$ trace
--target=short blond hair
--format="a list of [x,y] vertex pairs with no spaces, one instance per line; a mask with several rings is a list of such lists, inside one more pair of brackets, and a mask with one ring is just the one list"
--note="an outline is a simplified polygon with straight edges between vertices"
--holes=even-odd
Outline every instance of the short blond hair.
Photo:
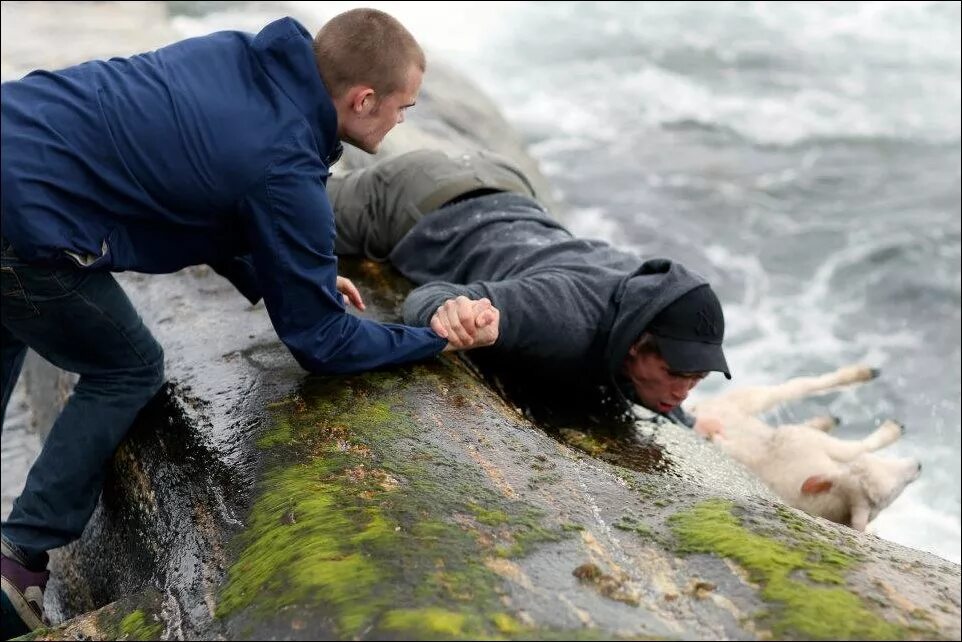
[[322,80],[333,98],[341,97],[350,87],[360,84],[368,85],[383,97],[403,87],[410,67],[417,66],[423,73],[427,67],[424,52],[411,33],[397,20],[385,12],[368,8],[358,8],[341,13],[324,24],[315,37],[313,49]]

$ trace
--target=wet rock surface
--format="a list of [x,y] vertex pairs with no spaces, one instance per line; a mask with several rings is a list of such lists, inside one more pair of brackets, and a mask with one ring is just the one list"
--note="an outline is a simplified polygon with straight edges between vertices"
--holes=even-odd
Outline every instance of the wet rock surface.
[[[813,518],[781,505],[744,472],[681,428],[645,423],[619,428],[602,412],[561,412],[550,394],[525,396],[524,386],[504,384],[511,372],[453,357],[351,377],[311,377],[300,369],[277,339],[262,305],[250,306],[228,283],[204,267],[164,276],[121,275],[120,281],[167,353],[168,385],[143,413],[114,459],[101,503],[81,541],[54,554],[48,606],[61,625],[35,634],[36,639],[148,639],[493,638],[958,639],[960,635],[960,566]],[[385,154],[424,145],[482,144],[534,166],[490,102],[454,76],[439,74],[426,80],[423,113],[393,132]],[[361,289],[371,318],[394,321],[408,286],[389,266],[348,259],[341,268]],[[34,411],[51,419],[71,380],[35,359],[24,375]],[[358,164],[368,160],[352,153],[344,162]]]

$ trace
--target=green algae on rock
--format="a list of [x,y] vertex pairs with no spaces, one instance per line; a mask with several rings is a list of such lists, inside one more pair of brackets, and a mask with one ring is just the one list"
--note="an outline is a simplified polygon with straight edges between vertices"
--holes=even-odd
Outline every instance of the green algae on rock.
[[794,530],[791,542],[769,535],[763,535],[746,528],[732,512],[734,503],[723,500],[709,500],[668,518],[679,544],[679,551],[687,553],[712,553],[732,559],[749,572],[751,580],[761,585],[760,596],[771,604],[771,610],[759,618],[769,624],[777,638],[799,636],[809,639],[852,639],[895,640],[907,637],[904,629],[875,614],[857,594],[845,588],[845,571],[857,563],[858,557],[825,544],[813,535]]
[[415,367],[416,376],[403,385],[400,376],[374,373],[335,382],[317,379],[288,403],[273,403],[273,423],[258,440],[267,462],[246,530],[238,536],[237,559],[220,594],[217,616],[227,619],[243,609],[267,619],[287,610],[307,607],[332,619],[332,633],[344,637],[387,635],[425,637],[494,637],[523,634],[526,629],[499,601],[502,578],[485,566],[484,559],[522,556],[542,542],[558,540],[566,533],[542,526],[540,511],[491,490],[475,469],[448,465],[441,447],[410,438],[419,433],[418,401],[438,392],[439,379],[432,368],[452,368],[440,365]]

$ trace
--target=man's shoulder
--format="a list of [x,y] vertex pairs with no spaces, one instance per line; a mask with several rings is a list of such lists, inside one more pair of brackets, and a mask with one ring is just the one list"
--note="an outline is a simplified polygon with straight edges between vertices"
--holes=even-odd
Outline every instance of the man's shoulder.
[[[326,157],[319,147],[313,129],[301,118],[294,117],[285,123],[278,125],[275,139],[266,142],[265,157],[271,160],[267,164],[269,172],[285,171],[296,168],[297,172],[309,174],[323,187],[323,180],[330,174],[330,167],[337,159],[336,151]],[[335,150],[341,147],[336,145]]]

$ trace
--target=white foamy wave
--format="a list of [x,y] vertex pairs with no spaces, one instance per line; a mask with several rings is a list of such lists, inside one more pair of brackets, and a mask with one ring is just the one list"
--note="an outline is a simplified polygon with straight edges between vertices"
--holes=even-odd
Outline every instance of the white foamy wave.
[[[800,295],[787,297],[772,290],[771,280],[759,258],[753,254],[739,254],[721,245],[711,245],[705,249],[705,254],[713,264],[744,283],[742,299],[735,301],[726,299],[726,351],[731,367],[739,372],[739,385],[750,385],[770,383],[772,379],[793,376],[792,365],[798,358],[814,352],[827,355],[841,354],[851,348],[833,333],[835,311],[817,301],[822,287],[814,283]],[[786,314],[785,310],[795,310],[796,314]]]
[[[462,47],[455,53],[469,73],[478,73],[493,89],[509,94],[508,114],[526,127],[554,126],[561,136],[585,130],[602,141],[615,141],[622,132],[618,124],[631,123],[638,128],[685,122],[728,128],[759,143],[792,144],[814,138],[887,138],[956,143],[960,138],[959,39],[958,10],[936,5],[790,5],[786,3],[755,3],[744,6],[682,3],[678,5],[601,6],[586,10],[568,6],[566,22],[533,4],[514,9],[515,30],[494,29],[484,37],[502,54]],[[442,15],[438,34],[425,29],[426,42],[451,37]],[[466,39],[483,46],[477,37]]]
[[921,2],[913,0],[905,2],[900,1],[860,3],[781,3],[777,8],[771,3],[756,3],[757,15],[762,23],[781,33],[794,45],[820,49],[830,54],[841,53],[850,43],[860,43],[870,48],[873,54],[898,62],[909,61],[915,63],[938,62],[959,62],[962,57],[958,46],[959,32],[959,3],[945,2]]
[[619,121],[606,112],[606,106],[602,103],[592,103],[575,99],[563,93],[542,90],[535,88],[517,100],[513,100],[502,106],[507,118],[528,136],[538,139],[546,138],[557,139],[586,139],[592,141],[593,146],[610,143],[617,140],[624,134],[619,125]]
[[[934,142],[956,142],[960,136],[959,119],[950,117],[962,106],[962,92],[938,79],[875,73],[874,79],[882,87],[867,92],[865,77],[850,75],[824,81],[819,85],[767,93],[749,86],[715,87],[706,79],[649,65],[633,73],[616,75],[599,60],[589,65],[577,65],[557,81],[567,83],[574,79],[579,89],[572,92],[554,86],[550,92],[541,91],[529,83],[525,93],[507,107],[507,115],[525,129],[537,131],[552,127],[557,137],[586,132],[601,143],[616,143],[625,133],[617,124],[630,122],[639,129],[679,124],[726,128],[751,141],[766,144],[790,145],[811,139],[830,138],[893,139],[916,139]],[[619,101],[604,100],[605,87],[617,87]],[[924,102],[907,96],[932,96],[933,100]],[[778,84],[798,82],[785,76]],[[906,94],[896,99],[889,93],[900,91]]]
[[960,140],[959,35],[957,10],[932,3],[877,5],[757,3],[744,6],[701,4],[655,5],[543,6],[539,3],[507,2],[468,2],[445,5],[422,2],[294,2],[259,4],[194,18],[176,17],[174,26],[186,36],[227,28],[257,31],[269,19],[292,13],[312,30],[340,11],[359,6],[379,7],[400,19],[429,51],[467,73],[491,93],[503,96],[502,109],[527,135],[536,139],[580,135],[606,144],[620,139],[628,122],[635,130],[685,122],[726,128],[758,143],[788,145],[815,138],[914,139],[952,143]]

